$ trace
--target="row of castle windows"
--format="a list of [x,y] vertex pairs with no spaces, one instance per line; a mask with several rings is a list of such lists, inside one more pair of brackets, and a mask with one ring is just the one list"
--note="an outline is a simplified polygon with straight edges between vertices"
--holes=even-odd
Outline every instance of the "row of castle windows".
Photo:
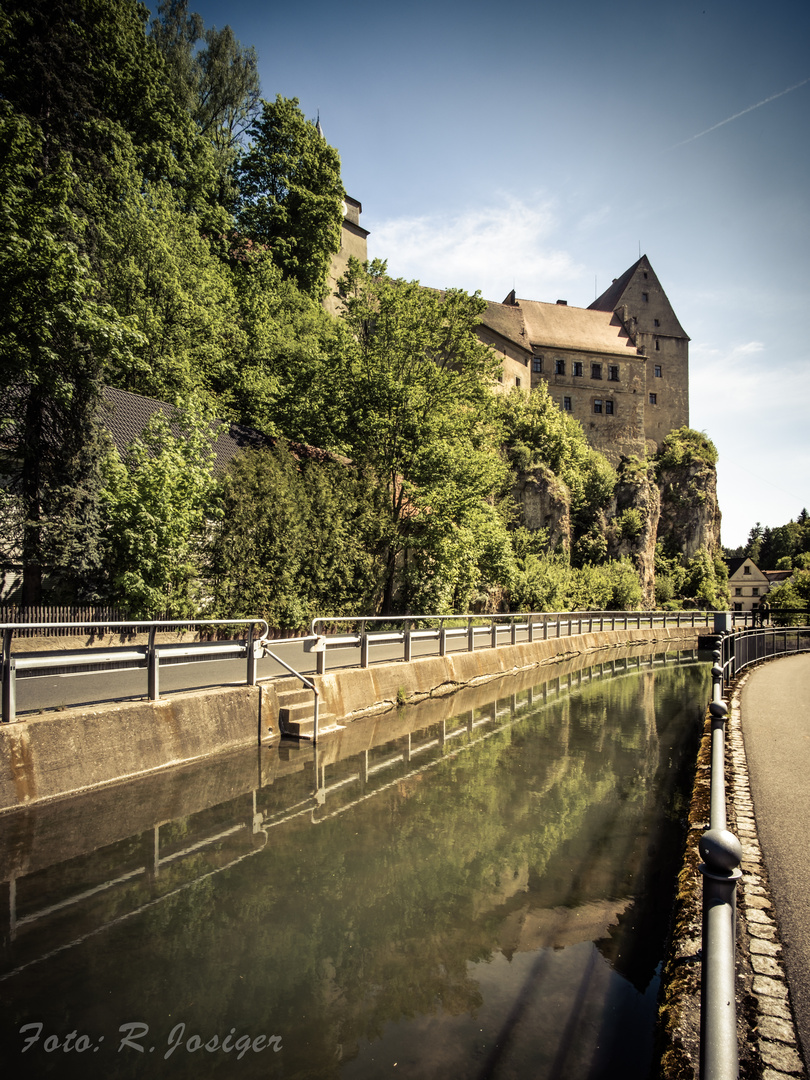
[[[611,398],[606,399],[594,399],[592,402],[592,409],[595,414],[615,415],[616,411],[616,402]],[[562,407],[565,412],[573,412],[573,404],[571,396],[564,396],[562,400]]]
[[[616,411],[616,402],[611,398],[606,399],[593,399],[592,404],[592,411],[597,414],[615,415]],[[573,402],[571,396],[564,396],[562,399],[562,407],[564,412],[573,412]],[[653,405],[657,404],[657,393],[649,393],[649,404]]]
[[[554,375],[566,375],[566,359],[557,356],[554,361]],[[605,364],[593,362],[591,366],[591,379],[602,380]],[[607,365],[608,372],[607,377],[608,381],[620,382],[619,365]],[[584,362],[578,361],[572,361],[572,376],[577,377],[584,377]],[[533,372],[538,373],[543,373],[543,357],[535,356],[533,360]]]
[[[608,381],[620,382],[619,365],[610,365],[606,366],[608,371],[607,377]],[[598,380],[603,379],[603,364],[594,362],[591,366],[591,379]],[[564,358],[556,357],[554,375],[566,375],[566,362]],[[579,361],[572,361],[572,377],[584,377],[584,363]],[[543,373],[543,357],[533,357],[533,372],[538,373]],[[655,364],[654,369],[654,378],[662,378],[662,365]]]

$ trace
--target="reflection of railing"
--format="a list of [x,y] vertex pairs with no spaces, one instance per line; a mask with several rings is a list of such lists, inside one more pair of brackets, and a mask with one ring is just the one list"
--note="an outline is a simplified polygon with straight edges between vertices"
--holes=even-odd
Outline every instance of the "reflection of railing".
[[703,878],[703,933],[701,999],[701,1077],[717,1080],[735,1080],[738,1074],[738,1058],[735,979],[736,887],[741,875],[742,848],[736,836],[727,829],[725,778],[725,731],[729,708],[722,693],[741,670],[759,661],[810,650],[810,627],[796,628],[766,627],[725,632],[717,639],[713,655],[711,717],[711,763],[710,826],[698,844],[704,861],[700,867]]
[[[115,665],[147,667],[148,699],[159,699],[159,676],[161,659],[165,661],[242,656],[247,660],[247,684],[256,684],[256,660],[254,648],[254,630],[263,627],[265,636],[269,631],[266,621],[260,618],[245,619],[174,620],[106,622],[103,628],[147,632],[148,640],[144,645],[66,650],[54,655],[11,655],[11,639],[18,630],[76,629],[93,635],[99,624],[75,622],[48,624],[0,624],[3,633],[2,688],[2,722],[12,722],[16,716],[16,673],[24,670],[46,672],[53,669],[66,670]],[[161,628],[196,627],[211,627],[216,626],[247,626],[247,636],[244,641],[202,642],[192,645],[156,645],[156,634]]]
[[[317,674],[325,674],[327,650],[333,648],[360,647],[360,667],[369,667],[372,645],[403,644],[403,662],[411,662],[414,641],[437,641],[439,655],[446,655],[453,640],[464,642],[461,651],[473,652],[482,639],[488,647],[598,632],[659,627],[708,626],[715,613],[701,610],[685,611],[634,611],[610,612],[600,611],[510,614],[485,616],[468,615],[394,616],[316,618],[311,625],[311,634],[316,638]],[[325,635],[322,630],[342,627],[353,628],[353,632]],[[367,630],[368,624],[391,628],[375,632]],[[508,643],[502,640],[508,633]]]

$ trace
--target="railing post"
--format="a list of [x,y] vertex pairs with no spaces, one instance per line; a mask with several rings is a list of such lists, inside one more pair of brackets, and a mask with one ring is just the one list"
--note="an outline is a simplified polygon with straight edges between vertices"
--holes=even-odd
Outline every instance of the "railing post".
[[543,639],[546,640],[548,639],[548,618],[544,615],[543,624]]
[[442,657],[446,655],[447,649],[447,631],[443,621],[440,626],[439,635],[439,653]]
[[148,687],[148,700],[159,700],[159,659],[155,644],[156,627],[152,626],[149,631],[147,649]]
[[246,641],[247,652],[247,666],[246,681],[248,686],[255,686],[257,683],[257,667],[253,641],[253,631],[254,627],[252,623],[248,626],[247,643]]
[[2,723],[13,722],[16,716],[16,670],[11,658],[11,645],[13,629],[7,627],[3,633],[2,660]]
[[404,662],[409,663],[411,662],[412,654],[412,634],[410,622],[406,622],[404,636]]
[[513,615],[511,622],[511,629],[510,644],[515,645],[517,641],[517,617]]
[[742,875],[739,867],[742,857],[741,845],[736,837],[726,829],[710,829],[700,838],[699,849],[704,861],[699,867],[703,880],[703,946],[702,951],[700,1076],[706,1080],[737,1080],[739,1067],[736,1010],[735,962],[736,886]]
[[316,653],[316,673],[319,675],[324,675],[326,671],[326,641],[324,637],[322,650]]
[[360,646],[361,654],[360,666],[366,669],[369,665],[369,647],[368,634],[364,631],[364,625],[361,634]]
[[16,659],[10,656],[3,662],[2,712],[2,723],[8,723],[14,722],[16,718]]
[[467,633],[467,648],[468,652],[474,652],[474,631],[473,620],[468,618]]
[[496,649],[497,645],[497,624],[493,615],[493,620],[491,626],[491,647]]
[[528,642],[533,644],[534,638],[534,626],[533,615],[531,612],[528,617]]

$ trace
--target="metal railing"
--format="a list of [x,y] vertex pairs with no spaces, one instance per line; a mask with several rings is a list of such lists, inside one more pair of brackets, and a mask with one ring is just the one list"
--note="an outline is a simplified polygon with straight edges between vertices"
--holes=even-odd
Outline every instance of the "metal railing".
[[[264,618],[245,619],[174,620],[105,622],[105,628],[147,633],[147,643],[139,645],[103,647],[61,652],[57,654],[16,656],[11,654],[11,639],[18,630],[80,629],[95,630],[98,624],[74,622],[60,623],[0,623],[3,635],[2,670],[2,723],[14,722],[16,716],[16,684],[18,671],[29,670],[44,671],[56,669],[71,670],[113,665],[145,667],[147,671],[147,695],[150,700],[159,700],[160,661],[207,657],[245,657],[247,662],[246,683],[256,685],[256,651],[254,647],[255,628],[263,628],[265,635],[270,631]],[[190,645],[156,644],[158,629],[246,625],[248,634],[243,641],[201,642]]]
[[717,638],[713,652],[711,718],[711,777],[709,829],[700,837],[699,850],[704,861],[699,868],[703,878],[703,932],[701,999],[701,1080],[737,1080],[739,1065],[737,1034],[735,973],[736,913],[736,886],[741,877],[742,848],[737,837],[726,828],[725,741],[728,705],[723,696],[724,691],[744,668],[761,661],[810,650],[810,627],[765,627],[724,632]]
[[[711,626],[715,612],[695,609],[676,611],[596,611],[506,614],[502,615],[425,615],[346,617],[320,617],[312,621],[310,631],[315,643],[311,648],[316,655],[316,674],[323,675],[327,668],[327,650],[335,648],[360,647],[360,667],[368,667],[371,662],[371,650],[374,645],[403,644],[403,662],[411,662],[413,642],[431,640],[438,643],[438,655],[445,656],[452,641],[465,641],[462,651],[475,652],[477,641],[483,641],[487,647],[580,635],[587,633],[654,627]],[[333,633],[328,636],[322,631],[343,626],[354,629],[351,633]],[[375,632],[366,629],[370,624],[390,628]]]

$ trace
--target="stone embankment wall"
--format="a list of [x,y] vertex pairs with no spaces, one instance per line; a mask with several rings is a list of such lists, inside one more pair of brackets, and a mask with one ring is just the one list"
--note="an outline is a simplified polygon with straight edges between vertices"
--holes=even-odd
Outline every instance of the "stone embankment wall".
[[[254,687],[233,687],[171,695],[156,702],[144,701],[73,708],[28,718],[0,727],[0,811],[93,789],[278,738],[278,706],[273,679]],[[389,710],[404,697],[409,702],[447,695],[464,686],[476,685],[533,668],[585,656],[597,661],[611,649],[629,645],[668,648],[695,647],[700,628],[661,628],[657,627],[603,632],[419,659],[409,663],[385,663],[365,669],[349,669],[317,677],[322,707],[346,723],[356,717]]]

